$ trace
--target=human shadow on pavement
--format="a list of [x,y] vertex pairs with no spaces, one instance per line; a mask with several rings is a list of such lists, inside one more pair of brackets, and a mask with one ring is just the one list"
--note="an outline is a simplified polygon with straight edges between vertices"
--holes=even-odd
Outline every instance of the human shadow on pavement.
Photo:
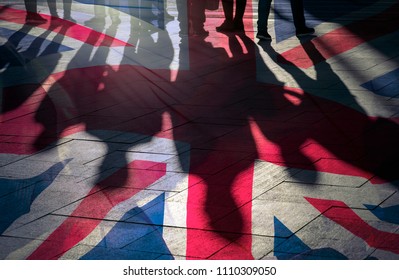
[[[171,80],[171,70],[163,67],[172,61],[172,50],[169,39],[154,41],[152,30],[132,25],[130,45],[125,47],[123,62],[116,66],[109,65],[110,48],[95,48],[88,44],[83,45],[71,63],[90,64],[91,60],[96,60],[97,66],[67,70],[50,92],[57,92],[62,88],[61,99],[68,95],[69,103],[58,102],[55,95],[48,95],[36,115],[36,121],[44,125],[46,132],[39,139],[47,134],[61,137],[79,131],[85,131],[106,145],[106,150],[99,166],[99,184],[108,170],[116,165],[111,155],[115,145],[122,154],[118,164],[127,165],[127,151],[154,137],[163,137],[178,142],[189,143],[191,150],[178,153],[177,158],[181,162],[182,172],[188,174],[187,244],[187,257],[218,258],[216,251],[226,247],[230,258],[252,258],[251,247],[252,218],[251,207],[255,161],[262,160],[293,170],[313,170],[312,182],[317,182],[319,172],[358,176],[368,179],[391,181],[398,179],[396,160],[399,129],[395,122],[382,118],[371,118],[359,111],[320,97],[311,95],[300,89],[288,88],[266,65],[262,66],[272,82],[267,84],[257,81],[258,56],[258,47],[244,32],[227,34],[226,44],[216,48],[206,37],[189,35],[187,49],[189,64],[189,69],[179,71],[175,80]],[[300,86],[302,82],[317,83],[287,61],[285,70],[291,74]],[[319,64],[318,75],[325,75],[339,83],[339,78],[334,75],[327,64]],[[127,170],[118,174],[119,178],[111,187],[125,187],[130,178]],[[203,238],[208,235],[217,243],[216,247],[205,247]],[[119,140],[115,132],[143,137]],[[271,56],[277,55],[270,45],[263,47],[265,52]],[[311,57],[319,54],[309,45],[306,49]],[[97,33],[91,33],[90,41],[100,40]],[[190,159],[189,166],[184,163],[188,155]],[[115,35],[112,27],[106,34]],[[47,122],[56,119],[56,125]],[[125,144],[124,149],[119,148],[121,143]],[[169,36],[161,32],[158,36]]]
[[[302,70],[291,63],[275,52],[271,45],[265,42],[260,43],[264,51],[281,62],[280,66],[294,78],[299,86],[303,88],[305,84],[314,88],[323,88],[322,82],[328,81],[340,90],[340,95],[345,97],[348,106],[340,106],[334,102],[328,101],[321,98],[306,94],[311,102],[319,109],[319,119],[315,124],[311,124],[307,137],[318,143],[330,152],[329,158],[346,162],[346,163],[365,172],[363,176],[374,182],[382,181],[393,181],[398,179],[397,171],[399,166],[397,160],[399,153],[399,149],[396,144],[399,139],[399,129],[397,120],[379,117],[369,117],[352,95],[350,91],[335,73],[325,59],[320,59],[321,54],[311,41],[301,41],[303,48],[311,60],[315,62],[316,79],[309,78]],[[296,146],[300,147],[304,140],[299,140]],[[293,143],[297,141],[293,135],[292,139]],[[326,106],[329,102],[331,106]]]

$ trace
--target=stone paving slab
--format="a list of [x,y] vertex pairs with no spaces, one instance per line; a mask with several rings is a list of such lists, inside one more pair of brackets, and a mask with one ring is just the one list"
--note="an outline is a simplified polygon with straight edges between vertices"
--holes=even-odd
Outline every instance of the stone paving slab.
[[245,32],[217,32],[216,28],[225,20],[222,8],[206,12],[204,27],[210,34],[199,36],[187,31],[188,24],[199,11],[188,12],[191,0],[145,1],[135,6],[124,0],[110,6],[95,5],[96,1],[72,1],[71,12],[73,22],[62,18],[65,7],[57,0],[57,17],[52,17],[46,0],[37,0],[38,13],[48,21],[39,25],[26,22],[24,1],[0,1],[0,259],[97,259],[171,260],[200,259],[304,259],[309,260],[340,259],[399,259],[399,145],[399,77],[399,6],[396,0],[325,0],[304,0],[308,26],[315,27],[315,34],[299,38],[295,36],[288,0],[274,0],[268,23],[271,42],[256,39],[258,13],[257,0],[248,1],[244,17]]

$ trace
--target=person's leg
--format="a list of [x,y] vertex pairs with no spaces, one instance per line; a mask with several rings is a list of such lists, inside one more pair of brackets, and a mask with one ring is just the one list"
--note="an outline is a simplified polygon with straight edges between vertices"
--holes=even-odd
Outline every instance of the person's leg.
[[35,0],[24,0],[26,11],[30,12],[31,13],[37,13],[37,1]]
[[85,25],[93,28],[97,27],[98,28],[103,28],[105,24],[105,0],[95,0],[94,3],[94,16],[92,19],[85,21]]
[[108,13],[112,21],[112,24],[116,25],[120,24],[121,20],[120,21],[119,15],[120,13],[118,9],[117,9],[119,6],[120,5],[119,0],[115,0],[111,3],[115,6],[113,7],[108,7]]
[[225,17],[226,21],[233,21],[233,16],[234,4],[234,0],[222,0],[222,4]]
[[304,13],[304,9],[303,0],[290,0],[294,24],[296,29],[296,33],[298,36],[311,34],[314,33],[314,29],[312,28],[307,27],[306,24]]
[[193,0],[192,2],[191,0],[190,11],[190,19],[192,23],[192,30],[193,34],[192,35],[202,36],[206,36],[210,33],[204,29],[204,24],[206,19],[205,12],[205,1],[201,1]]
[[190,1],[182,0],[176,0],[176,5],[178,14],[177,19],[179,23],[180,31],[180,35],[186,35],[188,34],[189,26],[189,16],[190,10],[189,12]]
[[58,16],[56,5],[56,0],[47,0],[47,2],[50,12],[51,16],[55,17],[59,17]]
[[71,16],[71,12],[72,0],[63,0],[63,7],[64,13],[63,15],[64,19],[70,20],[71,21],[76,21],[74,20],[73,20]]
[[305,22],[304,11],[303,0],[290,0],[293,18],[294,24],[297,29],[299,29],[305,27]]
[[271,40],[271,36],[268,33],[268,18],[270,13],[271,5],[272,0],[259,0],[258,3],[258,15],[257,28],[258,30],[257,34],[257,38],[265,40]]
[[234,0],[222,0],[222,4],[225,17],[225,19],[223,23],[218,27],[216,27],[216,30],[220,32],[227,31],[233,31],[234,29],[233,17],[234,5]]
[[259,0],[258,3],[258,16],[257,25],[258,31],[267,31],[268,25],[268,18],[270,13],[271,5],[272,0]]
[[246,8],[247,0],[236,0],[236,9],[234,19],[234,26],[236,30],[244,30],[243,18],[244,16],[245,10]]

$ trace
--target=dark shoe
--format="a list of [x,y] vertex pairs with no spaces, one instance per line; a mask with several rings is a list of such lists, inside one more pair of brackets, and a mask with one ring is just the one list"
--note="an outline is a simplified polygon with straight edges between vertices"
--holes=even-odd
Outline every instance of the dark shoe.
[[268,32],[266,31],[259,31],[256,36],[256,38],[261,39],[259,40],[264,40],[271,41],[272,39],[272,38]]
[[244,24],[242,20],[238,21],[234,21],[234,30],[237,31],[242,31],[246,30],[244,28]]
[[85,21],[85,26],[93,28],[98,27],[103,27],[105,24],[105,18],[103,17],[95,17],[89,20]]
[[234,22],[225,20],[220,26],[216,27],[216,31],[221,32],[231,32],[235,30]]
[[64,16],[64,20],[69,21],[73,23],[76,23],[76,20],[70,16]]
[[303,28],[297,29],[296,32],[296,36],[301,37],[299,36],[304,36],[313,34],[315,31],[315,29],[313,28],[305,27]]
[[26,23],[29,24],[33,24],[37,25],[38,24],[42,24],[47,22],[47,20],[39,15],[40,14],[34,13],[28,13],[28,15],[26,17]]

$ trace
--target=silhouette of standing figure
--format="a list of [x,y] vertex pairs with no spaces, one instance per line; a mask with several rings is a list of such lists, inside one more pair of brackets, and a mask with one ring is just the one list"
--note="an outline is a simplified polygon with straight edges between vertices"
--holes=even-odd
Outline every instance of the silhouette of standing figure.
[[25,6],[27,12],[26,19],[26,23],[31,24],[41,24],[47,22],[47,20],[39,15],[37,12],[37,0],[24,0]]
[[[64,19],[72,22],[76,22],[71,16],[71,12],[72,0],[63,0],[63,17]],[[50,12],[50,14],[54,17],[59,18],[59,17],[56,6],[56,0],[47,0]]]
[[206,36],[210,33],[204,29],[204,24],[206,19],[205,10],[205,1],[200,1],[190,0],[192,1],[188,1],[189,5],[188,9],[189,9],[188,13],[190,18],[189,23],[189,35],[196,36]]
[[[94,12],[94,16],[92,19],[85,21],[85,25],[92,28],[102,28],[105,26],[106,20],[106,10],[108,10],[108,13],[112,21],[113,26],[114,25],[118,25],[121,21],[119,17],[119,12],[115,9],[110,8],[113,7],[119,7],[119,0],[113,1],[111,6],[109,1],[103,0],[94,0],[94,6],[93,4]],[[106,6],[110,6],[108,7],[106,9]]]
[[244,29],[243,18],[247,2],[247,0],[235,0],[236,5],[235,14],[233,17],[234,11],[234,0],[222,0],[222,4],[225,17],[225,21],[219,27],[215,27],[218,32],[244,31]]
[[[306,26],[306,21],[305,21],[303,0],[290,0],[291,8],[293,17],[294,25],[296,29],[296,34],[299,38],[301,36],[313,34],[315,30]],[[271,37],[267,30],[268,21],[268,17],[270,12],[271,4],[272,0],[259,0],[258,5],[258,20],[257,25],[258,27],[257,38],[263,40],[271,40]]]

